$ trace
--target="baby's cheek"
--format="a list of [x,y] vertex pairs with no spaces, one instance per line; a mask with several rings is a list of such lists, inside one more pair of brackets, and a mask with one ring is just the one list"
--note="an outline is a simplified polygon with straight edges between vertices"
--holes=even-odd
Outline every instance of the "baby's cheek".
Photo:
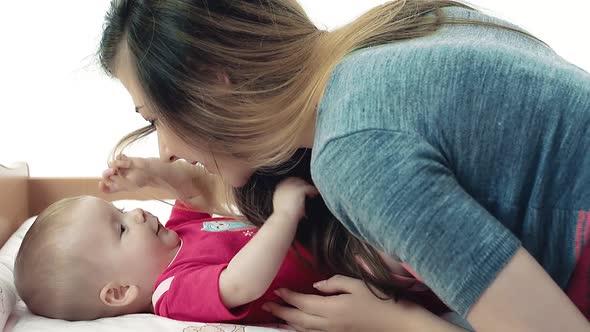
[[161,267],[163,258],[162,250],[154,243],[146,243],[137,247],[133,255],[130,260],[130,265],[135,266],[135,269],[142,274],[149,276],[156,274],[156,278],[159,273],[163,272]]
[[163,252],[164,248],[163,244],[159,241],[150,240],[143,243],[142,242],[142,247],[140,250],[144,255],[146,254],[153,255],[154,257],[159,255]]
[[148,240],[144,240],[136,242],[124,255],[127,261],[131,264],[137,263],[141,264],[146,261],[154,257],[159,253],[158,246],[154,241]]

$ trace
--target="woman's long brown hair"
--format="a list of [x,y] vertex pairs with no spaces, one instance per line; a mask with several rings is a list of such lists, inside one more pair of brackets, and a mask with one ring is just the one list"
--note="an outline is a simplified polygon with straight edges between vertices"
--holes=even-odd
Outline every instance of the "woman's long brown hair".
[[[306,204],[306,220],[301,221],[296,236],[296,241],[310,249],[316,261],[316,267],[325,272],[341,274],[363,280],[369,285],[380,291],[389,297],[396,298],[403,293],[404,288],[400,287],[393,282],[389,270],[375,249],[368,245],[351,234],[334,216],[327,207],[321,197],[309,200]],[[299,149],[291,159],[275,169],[264,172],[256,172],[245,186],[234,189],[234,197],[238,208],[245,218],[260,227],[273,211],[272,200],[274,190],[278,183],[288,177],[299,177],[313,184],[310,171],[311,150]],[[367,267],[362,267],[361,260]]]
[[[113,0],[105,19],[104,30],[98,52],[99,63],[108,75],[116,76],[119,51],[122,44],[126,44],[131,64],[151,112],[157,116],[159,125],[173,129],[189,146],[209,148],[215,155],[226,154],[239,158],[254,169],[271,168],[288,160],[298,148],[305,130],[315,120],[315,113],[333,69],[348,54],[359,49],[411,38],[418,38],[435,32],[444,24],[473,24],[498,26],[492,23],[452,19],[444,15],[443,8],[451,6],[468,7],[460,2],[445,0],[397,0],[377,6],[347,25],[332,31],[319,30],[308,17],[297,0]],[[156,129],[151,126],[132,133],[122,140],[118,149]],[[230,84],[223,84],[220,75],[229,79]]]

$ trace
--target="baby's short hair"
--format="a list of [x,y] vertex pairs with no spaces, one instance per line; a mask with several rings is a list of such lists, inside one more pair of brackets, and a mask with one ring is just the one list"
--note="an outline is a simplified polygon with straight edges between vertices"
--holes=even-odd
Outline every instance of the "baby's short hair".
[[84,253],[74,249],[69,239],[76,234],[68,234],[68,229],[77,218],[71,212],[82,197],[73,197],[61,200],[51,205],[40,214],[24,237],[15,261],[15,283],[18,294],[33,314],[53,318],[71,320],[88,320],[100,317],[97,308],[99,308],[99,291],[101,286],[92,276],[97,275],[99,268],[92,263]]

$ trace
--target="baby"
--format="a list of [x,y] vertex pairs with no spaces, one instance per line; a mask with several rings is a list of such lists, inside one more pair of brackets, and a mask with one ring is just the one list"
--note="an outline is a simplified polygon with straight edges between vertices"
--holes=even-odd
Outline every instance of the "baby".
[[207,210],[204,206],[216,200],[216,181],[199,168],[180,161],[169,164],[155,159],[123,158],[111,164],[111,168],[104,173],[100,187],[106,192],[126,190],[134,186],[157,186],[171,189],[180,199],[203,212],[198,212],[180,203],[176,204],[165,227],[149,212],[139,209],[124,211],[101,199],[87,196],[65,199],[52,205],[42,212],[25,236],[15,262],[15,283],[20,296],[34,314],[68,320],[86,320],[135,313],[150,312],[173,319],[206,322],[236,321],[242,323],[275,323],[275,318],[261,308],[263,303],[278,300],[273,289],[288,288],[301,292],[314,292],[313,283],[327,277],[314,270],[311,255],[301,246],[291,247],[298,223],[304,214],[305,198],[317,195],[315,188],[302,180],[289,178],[278,186],[273,198],[273,213],[260,229],[236,218],[213,218],[210,213],[223,210],[220,204],[211,204]]

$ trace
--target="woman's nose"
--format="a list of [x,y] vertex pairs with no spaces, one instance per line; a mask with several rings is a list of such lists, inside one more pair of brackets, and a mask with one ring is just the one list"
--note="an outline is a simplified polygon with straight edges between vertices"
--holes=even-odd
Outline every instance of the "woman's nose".
[[161,151],[160,154],[160,160],[164,162],[173,162],[179,159],[177,156],[166,151],[165,152]]
[[173,162],[179,159],[178,157],[171,152],[163,142],[163,141],[159,139],[159,149],[160,159],[164,162]]

